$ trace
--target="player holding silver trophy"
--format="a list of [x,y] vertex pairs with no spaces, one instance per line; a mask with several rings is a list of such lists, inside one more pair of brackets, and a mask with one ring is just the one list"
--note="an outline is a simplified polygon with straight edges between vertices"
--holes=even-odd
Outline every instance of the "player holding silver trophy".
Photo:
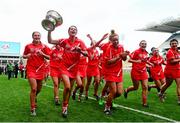
[[79,79],[80,78],[78,74],[77,76],[78,66],[79,60],[81,55],[87,56],[87,52],[86,49],[87,49],[83,41],[76,36],[78,31],[77,27],[75,26],[74,25],[69,27],[68,31],[69,37],[67,38],[56,39],[52,39],[51,34],[52,30],[53,32],[55,28],[56,27],[62,24],[62,18],[57,12],[53,11],[48,11],[47,15],[45,20],[42,21],[42,24],[46,31],[47,29],[48,33],[48,43],[58,45],[63,48],[64,48],[64,52],[60,63],[60,71],[63,82],[64,88],[63,94],[62,109],[62,115],[63,117],[67,117],[68,111],[69,99],[71,95],[72,88],[73,88],[74,81],[75,79],[77,83],[78,82],[78,87],[82,87],[82,82],[78,81]]

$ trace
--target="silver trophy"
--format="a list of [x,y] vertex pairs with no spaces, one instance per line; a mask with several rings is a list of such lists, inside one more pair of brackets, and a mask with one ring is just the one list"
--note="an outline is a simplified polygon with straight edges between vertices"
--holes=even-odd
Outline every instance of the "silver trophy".
[[53,10],[49,10],[47,13],[46,17],[43,21],[42,19],[42,23],[41,23],[44,29],[48,31],[52,31],[58,26],[62,25],[63,21],[62,16],[57,12]]

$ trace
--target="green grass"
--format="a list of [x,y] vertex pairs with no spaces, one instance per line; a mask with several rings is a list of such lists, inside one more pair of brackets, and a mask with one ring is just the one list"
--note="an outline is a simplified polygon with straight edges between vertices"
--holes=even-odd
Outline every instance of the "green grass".
[[[83,100],[82,102],[74,101],[71,98],[70,100],[68,112],[68,118],[62,118],[61,113],[61,106],[55,106],[53,100],[53,89],[44,85],[41,92],[38,96],[38,101],[37,116],[35,117],[30,116],[30,111],[29,96],[30,88],[27,80],[18,78],[19,79],[13,78],[11,80],[7,80],[7,77],[3,75],[0,75],[0,121],[3,122],[165,122],[169,121],[161,118],[150,116],[144,114],[118,107],[114,109],[112,115],[108,116],[103,113],[104,106],[99,106],[97,102],[91,99],[87,100]],[[121,105],[135,109],[136,109],[169,118],[180,122],[180,107],[177,103],[176,90],[176,86],[174,82],[173,84],[167,91],[167,98],[165,102],[161,103],[158,98],[156,89],[151,89],[151,90],[148,96],[148,102],[151,108],[143,108],[141,104],[141,85],[138,91],[135,91],[128,94],[128,99],[126,99],[122,96],[116,99],[115,102],[116,104]],[[124,79],[124,87],[127,87],[132,84],[131,79],[130,81],[129,73],[126,73]],[[92,96],[93,92],[93,88],[91,86],[89,96]],[[47,84],[51,87],[53,85],[50,79]],[[62,91],[59,91],[60,95],[60,99],[62,102]],[[101,83],[99,91],[104,86]],[[61,90],[63,86],[61,83]]]

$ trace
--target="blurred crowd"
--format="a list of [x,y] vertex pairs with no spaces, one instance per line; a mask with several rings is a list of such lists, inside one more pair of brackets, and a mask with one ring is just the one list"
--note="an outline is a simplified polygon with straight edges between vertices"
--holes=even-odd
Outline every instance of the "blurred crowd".
[[25,78],[25,68],[22,62],[19,63],[19,64],[16,62],[13,63],[12,61],[8,61],[7,65],[3,67],[4,66],[0,67],[0,75],[7,75],[8,77],[8,79],[13,78],[17,78],[19,73],[21,78]]

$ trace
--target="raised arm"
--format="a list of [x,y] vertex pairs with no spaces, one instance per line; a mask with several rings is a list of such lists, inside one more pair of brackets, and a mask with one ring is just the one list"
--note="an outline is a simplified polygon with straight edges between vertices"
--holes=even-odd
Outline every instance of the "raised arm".
[[53,44],[58,44],[58,40],[53,40],[51,36],[51,31],[48,31],[48,43]]
[[92,45],[93,48],[95,44],[95,42],[92,38],[90,34],[87,34],[87,36],[90,40]]
[[90,47],[92,48],[97,47],[99,47],[99,44],[108,37],[108,33],[104,34],[102,38],[97,42],[94,41],[90,35],[89,33],[87,36],[91,41],[91,43],[94,45]]
[[109,34],[107,33],[105,34],[104,34],[102,38],[97,42],[96,43],[94,46],[97,47],[99,47],[100,43],[107,38]]
[[93,40],[90,34],[87,34],[87,36],[91,41],[92,43],[93,41]]

